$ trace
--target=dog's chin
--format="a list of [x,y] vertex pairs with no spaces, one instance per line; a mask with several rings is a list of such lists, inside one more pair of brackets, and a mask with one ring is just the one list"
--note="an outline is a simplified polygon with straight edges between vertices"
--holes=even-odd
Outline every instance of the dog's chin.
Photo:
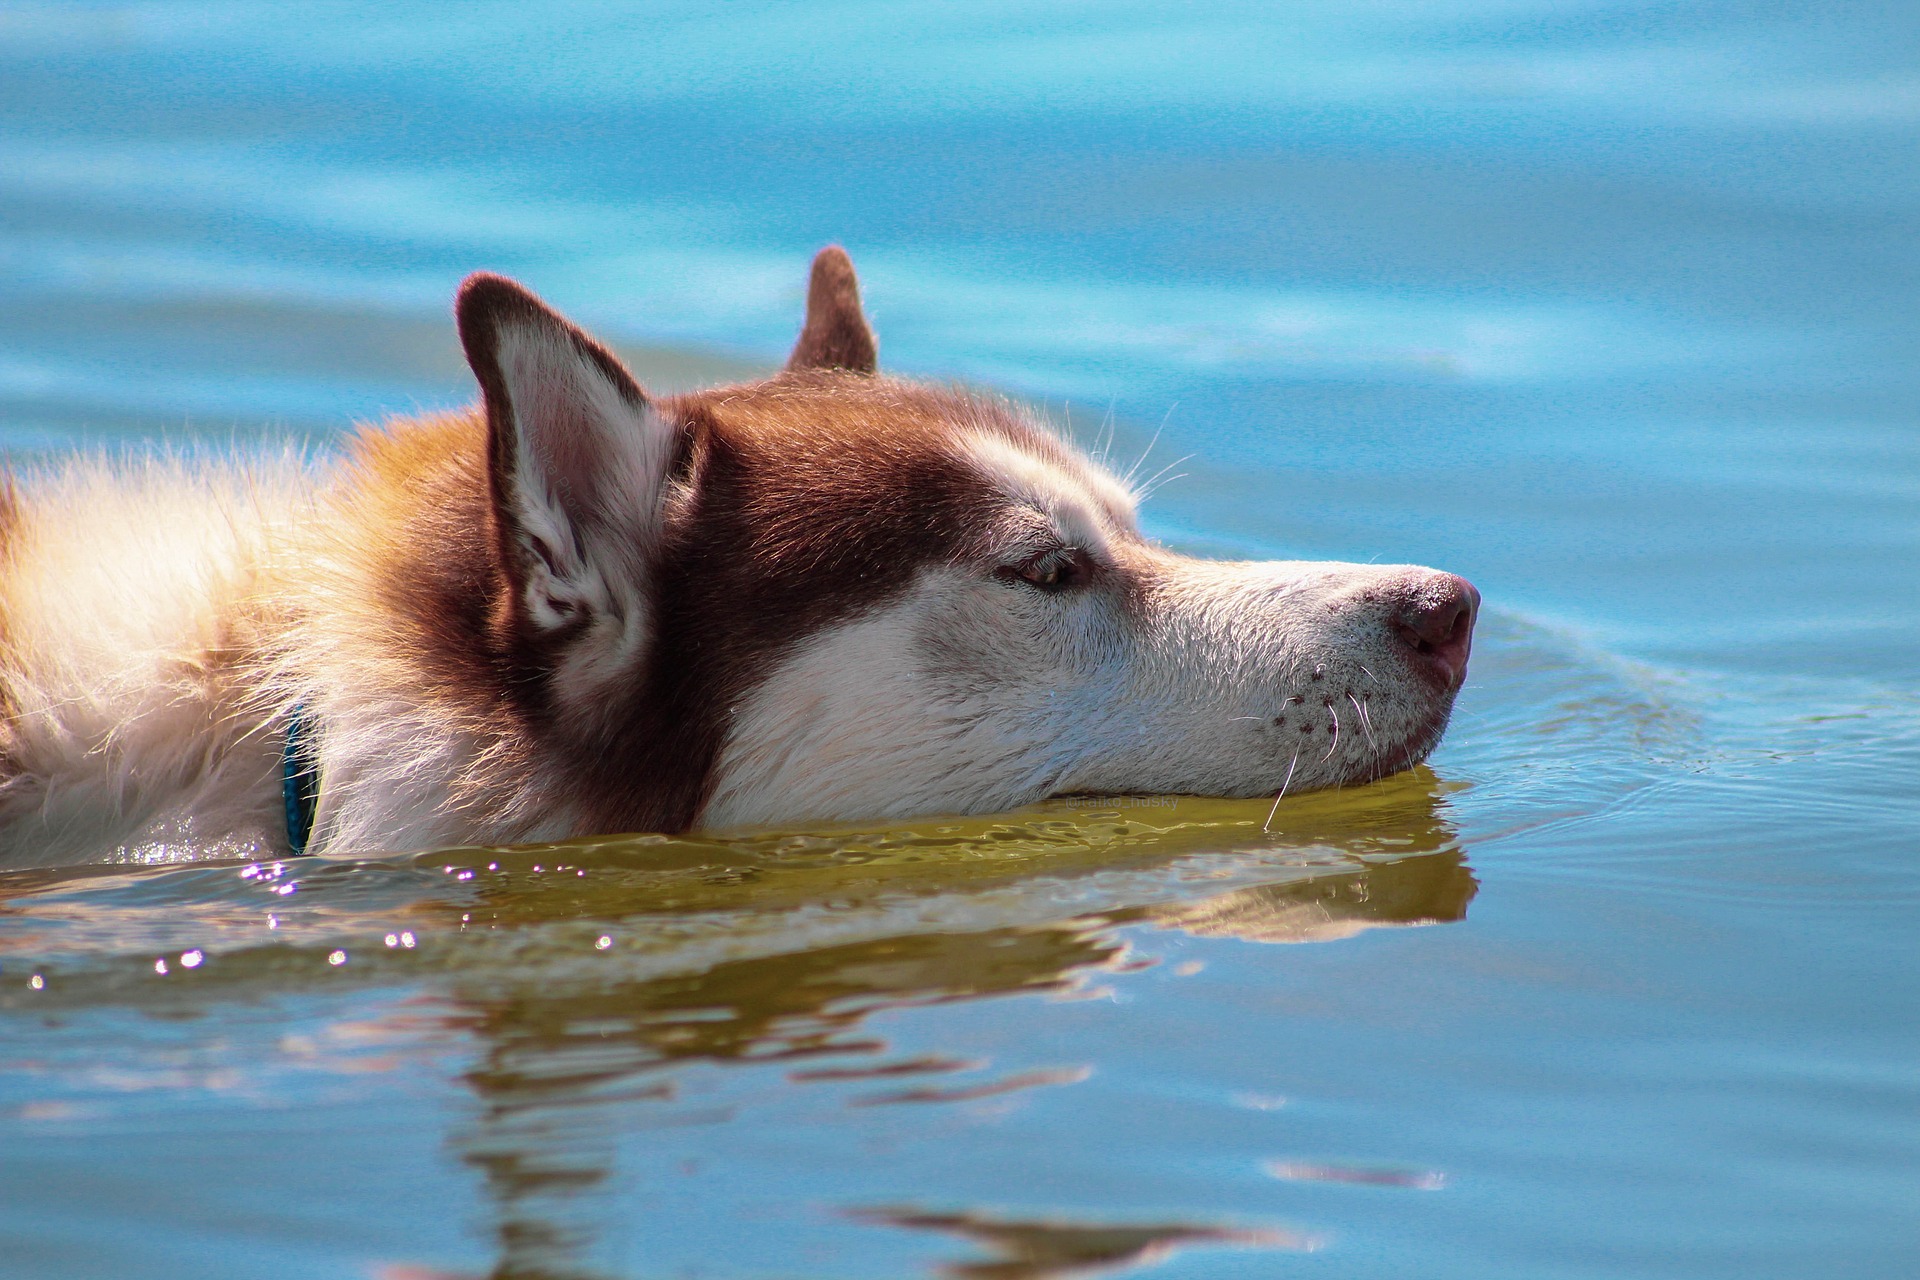
[[1149,795],[1190,795],[1221,799],[1271,798],[1284,789],[1301,793],[1364,785],[1406,772],[1424,763],[1444,738],[1454,702],[1450,694],[1397,744],[1382,744],[1379,753],[1346,767],[1332,776],[1321,776],[1301,787],[1297,777],[1289,787],[1285,768],[1269,778],[1250,779],[1236,788],[1202,791],[1177,785],[1169,787],[1146,784],[1137,787],[1099,790],[1075,789],[1049,793],[1044,800],[1094,803],[1115,798]]
[[1438,704],[1425,720],[1415,727],[1398,750],[1385,750],[1354,773],[1351,784],[1359,786],[1404,772],[1424,763],[1444,738],[1454,704],[1454,696],[1449,692]]
[[1314,777],[1304,787],[1296,777],[1291,788],[1286,785],[1286,768],[1266,780],[1253,782],[1242,794],[1243,798],[1272,797],[1283,789],[1302,792],[1362,786],[1406,772],[1424,763],[1444,738],[1454,704],[1453,693],[1447,693],[1406,733],[1394,742],[1381,742],[1377,749],[1360,759],[1344,763],[1333,774]]

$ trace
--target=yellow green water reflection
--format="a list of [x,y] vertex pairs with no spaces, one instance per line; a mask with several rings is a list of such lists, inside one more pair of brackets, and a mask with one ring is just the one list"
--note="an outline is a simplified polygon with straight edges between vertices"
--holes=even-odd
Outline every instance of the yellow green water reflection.
[[[359,1015],[280,1042],[281,1055],[377,1074],[394,1068],[393,1049],[427,1025],[467,1046],[458,1079],[472,1095],[444,1142],[482,1178],[501,1277],[574,1276],[619,1200],[606,1193],[623,1133],[734,1120],[737,1107],[682,1097],[681,1075],[693,1063],[777,1067],[785,1088],[832,1090],[842,1108],[942,1105],[1004,1106],[1028,1090],[1073,1087],[1090,1077],[1091,1064],[1008,1065],[988,1057],[901,1052],[873,1023],[881,1013],[1012,994],[1087,1000],[1113,979],[1155,964],[1125,939],[1135,925],[1204,938],[1285,944],[1339,938],[1370,928],[1453,921],[1463,916],[1476,888],[1445,813],[1446,787],[1424,769],[1360,791],[1290,798],[1267,831],[1268,804],[1143,796],[1060,801],[999,818],[709,839],[643,836],[377,860],[14,874],[2,885],[5,949],[18,957],[60,948],[60,925],[85,934],[86,952],[31,964],[41,988],[10,983],[3,1001],[11,1009],[73,1012],[130,1001],[157,1016],[199,1018],[228,1002],[426,983],[432,996],[371,1020]],[[1082,1223],[848,1206],[849,1219],[956,1233],[981,1243],[998,1261],[953,1263],[951,1275],[1042,1277],[1143,1261],[1181,1245],[1299,1246],[1310,1237],[1274,1223]],[[152,954],[140,923],[143,900],[190,920],[195,946]],[[127,930],[121,946],[104,945],[111,928]]]

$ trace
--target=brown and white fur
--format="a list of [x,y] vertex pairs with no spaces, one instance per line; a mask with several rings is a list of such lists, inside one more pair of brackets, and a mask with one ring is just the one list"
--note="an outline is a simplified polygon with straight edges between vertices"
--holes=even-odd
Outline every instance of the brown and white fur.
[[460,335],[483,396],[474,410],[363,428],[338,462],[81,464],[8,486],[0,517],[0,867],[201,851],[258,857],[286,852],[279,756],[292,707],[314,724],[323,775],[313,848],[323,853],[997,811],[1061,793],[1177,792],[1240,797],[1367,781],[1419,762],[1439,739],[1465,668],[1478,596],[1462,579],[1421,568],[1302,562],[1218,563],[1171,554],[1138,533],[1133,493],[1029,413],[999,398],[880,376],[850,262],[835,248],[816,259],[805,327],[786,370],[767,381],[650,398],[610,353],[513,282],[484,274],[467,280],[456,303]]

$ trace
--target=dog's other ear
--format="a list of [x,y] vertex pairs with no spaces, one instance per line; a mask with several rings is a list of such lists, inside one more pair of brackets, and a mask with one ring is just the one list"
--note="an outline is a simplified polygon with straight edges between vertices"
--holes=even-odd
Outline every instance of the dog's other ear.
[[820,250],[812,263],[805,323],[785,368],[792,370],[839,368],[862,374],[873,374],[877,367],[877,343],[862,310],[857,279],[848,254],[836,244]]
[[488,428],[489,476],[500,552],[514,595],[515,622],[535,632],[594,639],[603,659],[608,645],[626,651],[639,642],[645,623],[643,585],[651,552],[658,541],[667,478],[680,448],[681,430],[663,419],[618,359],[519,285],[496,275],[477,274],[464,281],[455,304],[460,337],[483,394]]

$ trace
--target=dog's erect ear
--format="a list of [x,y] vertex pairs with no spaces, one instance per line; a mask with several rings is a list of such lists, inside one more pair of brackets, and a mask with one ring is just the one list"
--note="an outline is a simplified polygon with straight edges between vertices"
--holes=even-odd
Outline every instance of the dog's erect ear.
[[840,246],[827,246],[816,255],[812,265],[804,327],[785,367],[790,370],[839,368],[867,375],[877,371],[877,344],[861,308],[858,283],[850,258]]
[[680,445],[680,430],[663,419],[618,359],[519,285],[499,276],[476,274],[463,283],[455,305],[460,337],[483,394],[488,427],[489,473],[500,547],[520,617],[537,632],[583,631],[598,641],[604,659],[608,645],[625,651],[640,641],[645,624],[643,587],[651,552],[658,540],[666,482]]

